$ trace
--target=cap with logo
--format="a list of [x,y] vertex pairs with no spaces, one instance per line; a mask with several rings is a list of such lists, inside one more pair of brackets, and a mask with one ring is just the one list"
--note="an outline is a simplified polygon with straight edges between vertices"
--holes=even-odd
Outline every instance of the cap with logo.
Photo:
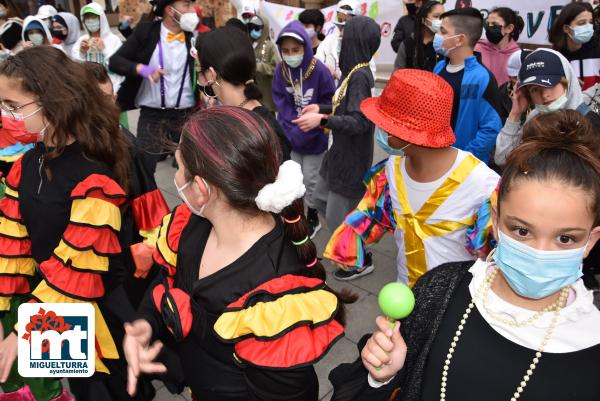
[[244,15],[252,16],[256,15],[256,10],[254,7],[247,5],[246,5],[242,7],[241,13],[242,17]]
[[535,85],[549,88],[558,84],[565,75],[565,72],[560,58],[555,54],[549,51],[539,50],[533,52],[525,58],[521,66],[519,73],[520,86]]

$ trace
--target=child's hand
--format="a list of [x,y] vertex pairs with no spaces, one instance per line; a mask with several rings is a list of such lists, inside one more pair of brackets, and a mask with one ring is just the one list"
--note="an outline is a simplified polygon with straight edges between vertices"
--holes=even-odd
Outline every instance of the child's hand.
[[0,383],[5,383],[8,378],[9,374],[14,363],[17,357],[18,347],[17,345],[18,341],[17,337],[15,333],[11,333],[4,339],[0,343]]
[[305,107],[304,107],[301,113],[301,115],[307,114],[310,113],[319,113],[319,105],[315,104],[311,104]]
[[529,101],[525,95],[524,90],[518,87],[513,90],[512,99],[512,108],[510,114],[509,119],[514,120],[520,120],[521,116],[527,109],[529,105]]
[[320,122],[324,115],[316,113],[306,113],[308,114],[303,114],[297,119],[292,121],[292,123],[296,124],[303,132],[307,132],[316,128],[320,126]]
[[404,366],[407,350],[406,344],[399,332],[400,327],[400,323],[396,322],[393,329],[390,328],[390,321],[382,316],[380,316],[375,320],[379,330],[375,332],[367,342],[361,353],[362,363],[369,372],[372,378],[380,382],[384,382],[395,376]]

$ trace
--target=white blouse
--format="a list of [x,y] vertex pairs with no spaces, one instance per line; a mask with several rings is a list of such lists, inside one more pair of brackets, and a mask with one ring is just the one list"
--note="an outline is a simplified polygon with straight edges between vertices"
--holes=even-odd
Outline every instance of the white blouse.
[[[600,344],[600,312],[594,305],[593,292],[586,289],[581,278],[571,286],[571,292],[568,298],[567,305],[560,312],[558,323],[544,352],[557,353],[564,353],[582,350]],[[545,313],[529,325],[522,327],[512,326],[489,315],[484,307],[482,298],[475,298],[475,305],[482,316],[493,329],[508,340],[527,348],[537,351],[554,317],[554,312]],[[513,305],[503,300],[490,289],[486,303],[487,308],[504,319],[522,322],[533,316],[536,312]],[[472,297],[474,297],[488,273],[493,268],[493,264],[479,259],[469,270],[473,276],[469,289]]]

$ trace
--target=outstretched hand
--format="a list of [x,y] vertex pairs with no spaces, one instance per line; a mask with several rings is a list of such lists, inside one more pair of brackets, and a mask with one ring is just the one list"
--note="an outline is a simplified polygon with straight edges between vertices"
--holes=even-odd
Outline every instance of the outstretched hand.
[[152,334],[152,329],[149,323],[144,320],[137,320],[131,323],[125,323],[125,337],[123,343],[124,354],[128,364],[128,377],[127,390],[131,397],[135,395],[139,376],[144,373],[166,373],[166,367],[161,363],[153,362],[155,358],[159,355],[163,345],[159,340],[150,345],[150,341]]

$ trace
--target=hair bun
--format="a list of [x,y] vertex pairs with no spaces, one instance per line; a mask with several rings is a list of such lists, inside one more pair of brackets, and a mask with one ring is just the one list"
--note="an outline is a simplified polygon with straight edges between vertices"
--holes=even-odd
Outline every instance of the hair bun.
[[567,150],[573,152],[580,152],[581,148],[584,147],[592,151],[595,155],[600,155],[600,133],[595,129],[590,120],[579,112],[575,110],[567,109],[551,113],[541,114],[532,119],[524,126],[523,133],[523,142],[530,142],[535,141],[539,150],[553,148]]

